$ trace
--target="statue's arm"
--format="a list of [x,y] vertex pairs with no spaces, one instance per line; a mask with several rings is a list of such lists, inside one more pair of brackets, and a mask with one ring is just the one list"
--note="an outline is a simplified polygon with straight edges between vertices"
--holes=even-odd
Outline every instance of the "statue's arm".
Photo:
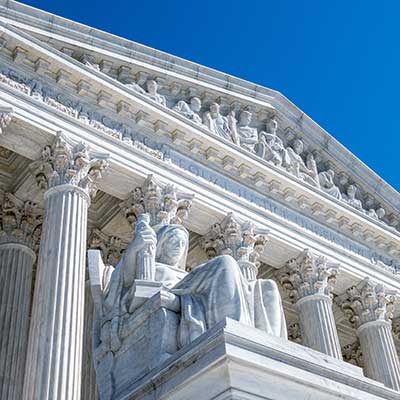
[[[151,247],[155,248],[157,241],[156,235],[153,229],[149,225],[145,225],[141,230],[136,230],[134,239],[129,245],[124,254],[122,262],[122,267],[123,283],[124,287],[128,287],[132,286],[133,282],[137,277],[137,257],[139,253],[147,247]],[[155,258],[155,251],[150,254]]]

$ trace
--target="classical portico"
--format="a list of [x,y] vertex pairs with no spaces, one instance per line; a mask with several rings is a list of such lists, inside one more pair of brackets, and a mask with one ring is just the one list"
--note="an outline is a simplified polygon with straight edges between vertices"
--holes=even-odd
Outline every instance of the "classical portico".
[[[0,299],[0,398],[33,400],[185,399],[195,394],[199,399],[400,399],[399,329],[400,259],[400,195],[280,93],[211,70],[116,37],[14,2],[0,0],[1,49],[0,54]],[[130,254],[136,266],[134,270],[121,267]],[[145,251],[133,253],[142,237]],[[227,302],[223,290],[235,295]],[[130,274],[117,279],[118,270]],[[173,253],[180,250],[179,263]]]

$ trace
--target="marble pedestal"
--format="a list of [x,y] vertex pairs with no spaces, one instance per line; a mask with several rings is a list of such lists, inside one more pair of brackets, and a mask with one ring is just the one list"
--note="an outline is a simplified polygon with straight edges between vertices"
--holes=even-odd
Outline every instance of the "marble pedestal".
[[134,383],[154,369],[178,351],[177,337],[176,333],[178,328],[180,305],[178,297],[165,290],[160,290],[156,294],[132,314],[127,316],[121,324],[120,336],[121,344],[118,350],[111,351],[103,342],[95,349],[94,358],[96,365],[96,379],[98,383],[99,396],[100,400],[111,400],[122,399]]
[[381,399],[400,400],[400,394],[374,381],[364,377],[360,368],[283,339],[274,337],[258,330],[227,319],[153,369],[132,385],[129,391],[114,398],[120,400],[152,400],[156,399],[173,400],[185,400],[194,398],[198,400],[253,400],[257,399],[274,400],[376,400]]

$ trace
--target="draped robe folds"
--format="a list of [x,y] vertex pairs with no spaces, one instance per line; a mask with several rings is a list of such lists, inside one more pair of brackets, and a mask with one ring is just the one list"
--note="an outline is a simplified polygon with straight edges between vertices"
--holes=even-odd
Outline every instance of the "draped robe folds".
[[[286,324],[280,295],[275,283],[270,280],[260,280],[248,281],[241,271],[239,264],[230,256],[224,255],[215,258],[195,268],[181,280],[184,269],[174,267],[156,262],[156,279],[163,283],[164,287],[179,297],[181,308],[181,319],[177,334],[178,342],[181,347],[191,342],[223,319],[228,317],[247,325],[255,327],[275,336],[287,338]],[[115,269],[107,274],[101,313],[97,326],[96,343],[102,342],[113,351],[117,351],[121,344],[119,333],[121,325],[129,314],[130,305],[134,296],[134,283],[130,276],[125,273],[126,269],[134,267],[135,261],[130,254],[129,245],[127,250]],[[158,252],[163,251],[163,243],[169,240],[168,234],[172,233],[178,227],[171,225],[167,225],[158,232]],[[187,259],[185,250],[183,259]]]
[[232,141],[232,137],[228,121],[228,118],[221,115],[219,115],[215,117],[211,117],[209,121],[207,119],[205,122],[206,124],[212,132],[228,140]]
[[239,137],[240,144],[241,146],[249,151],[254,152],[254,149],[256,144],[258,140],[258,133],[256,128],[254,128],[247,126],[242,126],[238,125],[237,130]]
[[340,200],[342,197],[340,190],[334,183],[332,179],[327,173],[328,172],[322,172],[318,175],[319,177],[320,185],[323,191],[324,191],[330,195]]
[[181,308],[181,320],[178,335],[180,346],[190,343],[207,330],[225,318],[228,317],[250,326],[255,327],[275,336],[287,338],[286,326],[281,299],[276,284],[269,280],[257,280],[250,282],[244,277],[237,262],[231,256],[220,256],[196,268],[170,291],[180,296]]

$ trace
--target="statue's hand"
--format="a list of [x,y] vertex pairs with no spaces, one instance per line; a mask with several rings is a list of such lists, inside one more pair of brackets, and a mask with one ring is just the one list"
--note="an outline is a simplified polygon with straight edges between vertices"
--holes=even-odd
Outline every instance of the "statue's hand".
[[157,242],[157,238],[155,233],[153,229],[148,225],[144,225],[140,230],[139,232],[136,232],[136,236],[133,243],[133,246],[137,252],[147,247],[155,248]]

